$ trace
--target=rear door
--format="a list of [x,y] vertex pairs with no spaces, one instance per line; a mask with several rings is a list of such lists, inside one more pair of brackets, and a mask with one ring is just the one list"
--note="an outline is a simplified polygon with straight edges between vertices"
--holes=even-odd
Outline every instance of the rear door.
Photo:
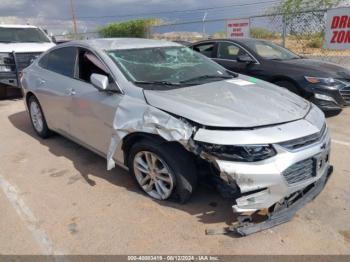
[[71,110],[70,106],[71,98],[71,91],[74,84],[75,62],[76,64],[77,49],[74,47],[64,47],[62,48],[56,49],[50,52],[40,59],[39,64],[39,71],[36,77],[36,92],[44,112],[47,121],[50,127],[59,131],[69,134],[70,130],[70,126],[69,115]]
[[[89,50],[81,48],[79,48],[77,66],[71,103],[71,120],[71,133],[74,138],[86,146],[101,154],[106,155],[112,135],[114,116],[123,94],[118,93],[115,82],[108,69],[105,65],[102,60]],[[99,90],[90,83],[90,76],[95,73],[107,76],[110,80],[110,87],[114,88],[115,92]]]

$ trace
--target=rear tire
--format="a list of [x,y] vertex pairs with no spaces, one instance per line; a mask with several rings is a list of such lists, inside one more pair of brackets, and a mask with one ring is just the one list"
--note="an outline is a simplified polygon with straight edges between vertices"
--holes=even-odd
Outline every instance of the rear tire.
[[281,87],[283,87],[292,92],[298,95],[302,95],[301,94],[297,86],[293,83],[289,81],[277,81],[273,83]]
[[47,123],[41,107],[39,102],[36,97],[33,95],[29,97],[28,101],[28,105],[29,113],[32,125],[35,131],[40,137],[44,138],[48,138],[51,134],[51,132],[47,125]]
[[154,199],[161,200],[165,200],[172,199],[178,202],[184,203],[189,200],[197,185],[197,177],[196,168],[191,154],[183,148],[180,144],[163,142],[151,140],[142,140],[132,145],[128,159],[128,165],[130,172],[136,180],[141,189]]

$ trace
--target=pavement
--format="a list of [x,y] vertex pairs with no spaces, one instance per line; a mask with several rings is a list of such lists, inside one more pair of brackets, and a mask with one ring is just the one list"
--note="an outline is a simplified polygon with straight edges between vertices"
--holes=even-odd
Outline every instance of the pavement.
[[0,102],[0,254],[133,254],[221,254],[350,254],[350,108],[345,109],[341,114],[327,119],[332,133],[332,152],[331,161],[335,168],[333,175],[324,191],[312,202],[299,211],[292,221],[277,227],[245,237],[238,237],[234,235],[205,235],[205,230],[225,227],[233,222],[232,201],[223,199],[215,192],[201,186],[189,203],[182,205],[174,203],[154,201],[141,192],[127,172],[119,168],[106,172],[106,160],[58,135],[45,140],[38,138],[32,128],[22,100],[9,100]]

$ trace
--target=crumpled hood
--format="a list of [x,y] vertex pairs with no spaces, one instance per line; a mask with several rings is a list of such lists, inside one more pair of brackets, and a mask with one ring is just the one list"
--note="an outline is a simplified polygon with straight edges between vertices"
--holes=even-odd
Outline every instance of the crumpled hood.
[[241,76],[232,80],[207,83],[207,84],[181,88],[168,91],[158,91],[144,90],[146,100],[150,105],[168,112],[188,119],[206,126],[219,127],[234,127],[246,128],[284,123],[304,118],[309,111],[310,103],[298,96],[284,89],[260,80],[254,80],[255,83],[243,86],[238,80],[248,79],[248,77]]
[[53,43],[44,42],[42,43],[0,43],[0,53],[10,53],[14,51],[20,53],[40,52],[44,52],[54,46],[56,45]]

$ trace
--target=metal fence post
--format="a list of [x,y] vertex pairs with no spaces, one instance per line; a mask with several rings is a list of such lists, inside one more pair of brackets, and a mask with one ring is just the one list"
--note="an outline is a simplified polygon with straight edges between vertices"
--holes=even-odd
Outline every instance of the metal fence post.
[[282,24],[283,22],[282,29],[282,46],[285,47],[286,43],[286,37],[287,31],[286,33],[287,29],[287,23],[284,15],[282,15]]

